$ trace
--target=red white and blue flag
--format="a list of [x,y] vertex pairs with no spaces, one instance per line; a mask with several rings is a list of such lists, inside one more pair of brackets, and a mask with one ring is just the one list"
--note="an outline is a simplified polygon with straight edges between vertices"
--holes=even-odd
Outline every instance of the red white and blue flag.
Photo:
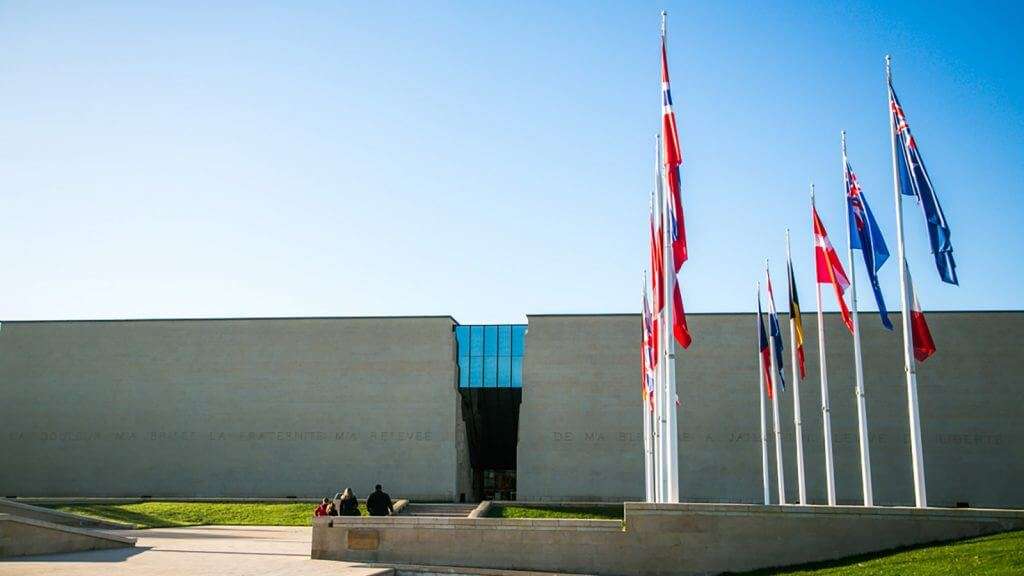
[[769,334],[774,346],[775,365],[778,373],[778,380],[781,390],[785,391],[786,386],[784,377],[783,356],[783,344],[778,316],[774,300],[774,297],[770,275],[766,266],[767,298],[768,298]]
[[[675,116],[673,108],[668,69],[666,39],[662,33],[661,42],[661,82],[662,104],[662,139],[664,150],[662,155],[664,180],[667,186],[665,202],[667,230],[659,230],[671,248],[673,269],[673,273],[678,273],[688,256],[681,196],[680,167],[682,161]],[[683,348],[687,348],[692,340],[686,321],[678,282],[674,282],[673,296],[673,332],[677,341]]]
[[767,395],[769,399],[773,397],[772,375],[769,343],[765,328],[761,304],[760,292],[758,292],[757,312],[758,316],[758,332],[759,352],[761,368]]
[[852,317],[844,299],[844,292],[850,284],[837,254],[828,237],[827,232],[814,206],[812,205],[813,230],[815,247],[816,273],[818,283],[831,284],[834,288],[844,324],[852,334],[853,330]]
[[958,285],[958,280],[952,246],[950,240],[951,232],[910,128],[903,109],[898,99],[890,78],[888,85],[891,120],[894,132],[895,150],[899,188],[902,194],[916,197],[923,210],[928,230],[930,245],[940,277],[946,283]]
[[655,374],[657,342],[654,338],[654,324],[648,300],[646,280],[645,278],[643,293],[643,335],[641,351],[642,380],[643,390],[650,411],[654,411]]

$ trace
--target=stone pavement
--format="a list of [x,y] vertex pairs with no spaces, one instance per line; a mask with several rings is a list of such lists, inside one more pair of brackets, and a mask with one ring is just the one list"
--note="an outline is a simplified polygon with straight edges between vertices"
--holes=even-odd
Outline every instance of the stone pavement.
[[372,576],[392,573],[390,569],[372,568],[353,563],[310,559],[311,527],[207,526],[203,527],[120,531],[116,533],[138,538],[137,546],[132,548],[16,558],[0,562],[0,576],[58,576],[65,575],[86,576],[173,576],[184,575],[237,576]]

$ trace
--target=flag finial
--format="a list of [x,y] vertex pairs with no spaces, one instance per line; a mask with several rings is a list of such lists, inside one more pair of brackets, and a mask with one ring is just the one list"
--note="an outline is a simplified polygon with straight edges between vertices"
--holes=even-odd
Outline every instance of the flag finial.
[[891,55],[886,54],[885,58],[886,68],[886,76],[887,80],[891,81]]
[[666,35],[666,31],[667,25],[666,26],[667,16],[667,11],[662,9],[661,14],[661,35],[664,36]]
[[845,160],[847,148],[846,141],[846,134],[845,130],[841,130],[841,141],[842,153]]
[[813,181],[812,181],[810,185],[810,196],[812,204],[813,205],[815,197],[815,187]]

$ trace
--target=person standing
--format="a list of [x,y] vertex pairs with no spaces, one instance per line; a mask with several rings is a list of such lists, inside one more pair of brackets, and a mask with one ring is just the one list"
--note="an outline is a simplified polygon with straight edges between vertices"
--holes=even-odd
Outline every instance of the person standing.
[[341,516],[360,516],[360,513],[357,499],[350,488],[346,488],[340,495],[339,514]]

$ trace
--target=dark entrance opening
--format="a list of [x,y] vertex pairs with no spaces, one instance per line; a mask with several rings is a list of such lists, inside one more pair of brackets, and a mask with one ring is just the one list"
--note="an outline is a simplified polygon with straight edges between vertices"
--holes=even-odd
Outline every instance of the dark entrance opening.
[[463,416],[466,426],[470,463],[473,473],[473,496],[480,500],[516,500],[516,461],[519,408],[523,390],[510,388],[482,388],[477,389],[460,389]]
[[478,500],[514,500],[516,496],[516,458],[519,412],[522,396],[522,371],[526,329],[526,325],[461,325],[455,327],[459,377],[458,384],[467,439],[469,459],[473,481],[472,498]]

